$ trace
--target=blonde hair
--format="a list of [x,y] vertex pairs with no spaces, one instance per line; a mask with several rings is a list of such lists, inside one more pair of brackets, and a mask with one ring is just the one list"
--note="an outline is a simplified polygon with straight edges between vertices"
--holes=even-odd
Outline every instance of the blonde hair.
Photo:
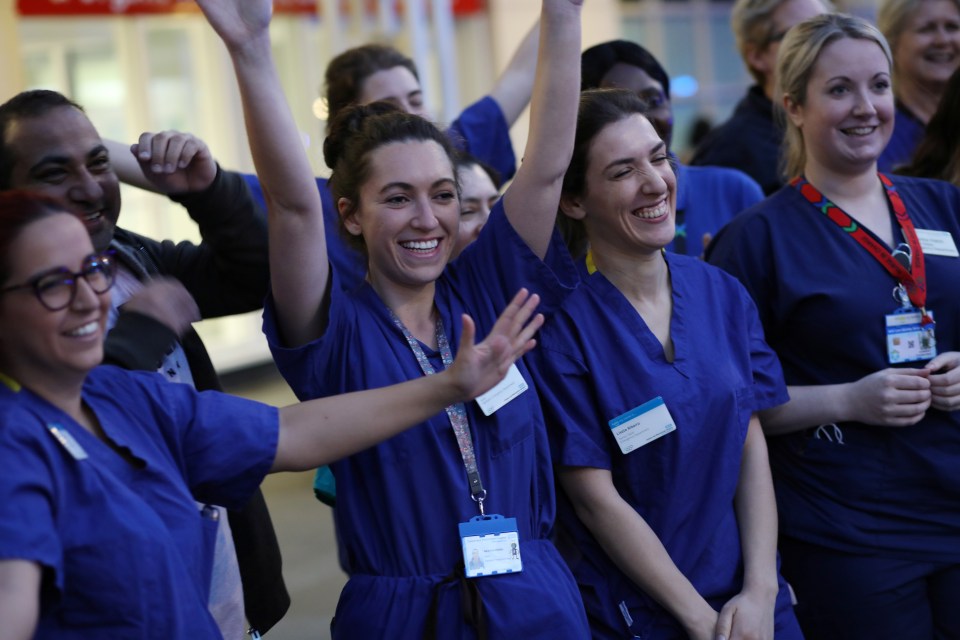
[[[789,97],[794,104],[803,106],[806,101],[808,84],[816,63],[824,48],[833,42],[845,38],[873,41],[881,48],[891,67],[892,59],[889,45],[880,31],[864,19],[850,15],[833,13],[817,16],[797,25],[790,30],[780,47],[777,59],[777,90],[775,95]],[[785,128],[782,169],[788,179],[802,173],[807,159],[801,130],[786,116],[782,100],[776,104],[778,116],[782,118]]]
[[[734,35],[737,48],[742,58],[746,64],[748,50],[752,48],[759,49],[770,45],[775,35],[772,15],[778,8],[792,0],[736,0],[731,12],[731,27]],[[747,63],[748,70],[758,84],[764,84],[765,78],[762,74]],[[819,0],[824,7],[826,11],[834,11],[833,5],[829,0]]]

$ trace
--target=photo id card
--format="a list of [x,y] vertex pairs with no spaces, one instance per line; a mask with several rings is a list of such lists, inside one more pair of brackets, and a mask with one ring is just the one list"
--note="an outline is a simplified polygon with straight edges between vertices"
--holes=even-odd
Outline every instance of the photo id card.
[[[929,360],[937,355],[934,323],[923,327],[921,320],[923,316],[918,308],[906,308],[885,316],[888,359],[891,364]],[[933,319],[933,313],[928,311],[929,316]]]
[[676,426],[662,398],[657,397],[609,421],[608,423],[622,452],[626,454],[647,444],[675,430]]
[[475,399],[485,416],[489,416],[528,389],[528,385],[516,365],[512,364],[503,380],[487,392]]
[[516,573],[522,571],[518,531],[515,518],[507,518],[494,514],[473,517],[470,521],[459,524],[465,568],[465,573],[468,578]]

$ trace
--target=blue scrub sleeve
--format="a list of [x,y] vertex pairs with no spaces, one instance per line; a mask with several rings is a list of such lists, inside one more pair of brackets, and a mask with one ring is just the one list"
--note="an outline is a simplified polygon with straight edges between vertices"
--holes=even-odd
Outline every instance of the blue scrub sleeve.
[[237,510],[245,505],[271,468],[277,450],[279,435],[279,416],[277,408],[215,391],[197,392],[187,385],[171,384],[151,374],[136,377],[152,403],[152,409],[171,444],[171,450],[176,457],[188,486],[197,500]]
[[[0,476],[0,559],[15,559],[33,561],[52,571],[56,587],[63,591],[63,551],[54,520],[57,456],[64,454],[48,445],[54,444],[52,436],[44,433],[44,427],[32,416],[19,411],[5,410],[0,416],[0,462],[4,469]],[[43,438],[50,438],[50,443],[44,443]]]
[[757,412],[772,408],[787,403],[789,399],[782,369],[778,356],[766,342],[763,328],[755,304],[745,289],[738,281],[736,284],[742,307],[742,316],[745,320],[750,346],[750,357],[753,379],[753,404],[752,411]]
[[446,131],[448,136],[455,147],[466,151],[496,169],[505,183],[516,174],[516,160],[509,134],[510,125],[506,120],[498,103],[491,96],[485,96],[465,109]]

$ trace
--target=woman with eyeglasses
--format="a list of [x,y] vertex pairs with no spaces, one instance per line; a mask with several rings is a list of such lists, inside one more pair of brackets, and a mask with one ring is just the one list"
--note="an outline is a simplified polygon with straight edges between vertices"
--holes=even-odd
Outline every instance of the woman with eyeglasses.
[[133,372],[100,364],[115,263],[111,254],[95,252],[82,221],[41,196],[17,191],[0,194],[0,464],[0,637],[5,639],[138,638],[150,639],[221,638],[207,607],[217,510],[198,509],[194,500],[228,506],[243,505],[267,473],[311,468],[370,446],[456,402],[469,400],[499,381],[513,361],[533,345],[532,335],[543,318],[530,320],[538,297],[519,293],[484,342],[473,345],[473,325],[467,317],[458,356],[452,367],[435,376],[372,391],[317,400],[279,409],[212,391],[198,393],[188,385],[171,384],[155,373]]
[[895,111],[890,48],[878,30],[861,19],[840,14],[814,18],[793,28],[782,43],[778,64],[787,130],[787,167],[793,181],[767,200],[737,217],[714,241],[708,259],[737,276],[755,298],[768,340],[782,363],[791,401],[760,416],[768,438],[780,519],[782,572],[796,591],[798,617],[807,636],[816,639],[960,638],[960,348],[960,257],[960,189],[945,182],[878,174],[877,162],[892,133]]

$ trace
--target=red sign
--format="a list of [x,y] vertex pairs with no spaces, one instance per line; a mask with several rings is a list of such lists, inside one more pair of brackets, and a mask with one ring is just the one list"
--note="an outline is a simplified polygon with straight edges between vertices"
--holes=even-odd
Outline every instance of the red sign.
[[[26,16],[108,15],[138,15],[184,13],[194,13],[199,10],[194,2],[189,0],[17,0],[17,11],[19,15]],[[275,13],[290,14],[318,14],[317,0],[274,0]],[[483,11],[485,7],[485,0],[451,0],[453,13],[458,16],[466,15]],[[372,15],[376,13],[376,1],[367,0],[367,9]],[[342,14],[349,14],[349,3],[341,1],[340,5]],[[397,12],[402,14],[402,4],[397,2]]]

